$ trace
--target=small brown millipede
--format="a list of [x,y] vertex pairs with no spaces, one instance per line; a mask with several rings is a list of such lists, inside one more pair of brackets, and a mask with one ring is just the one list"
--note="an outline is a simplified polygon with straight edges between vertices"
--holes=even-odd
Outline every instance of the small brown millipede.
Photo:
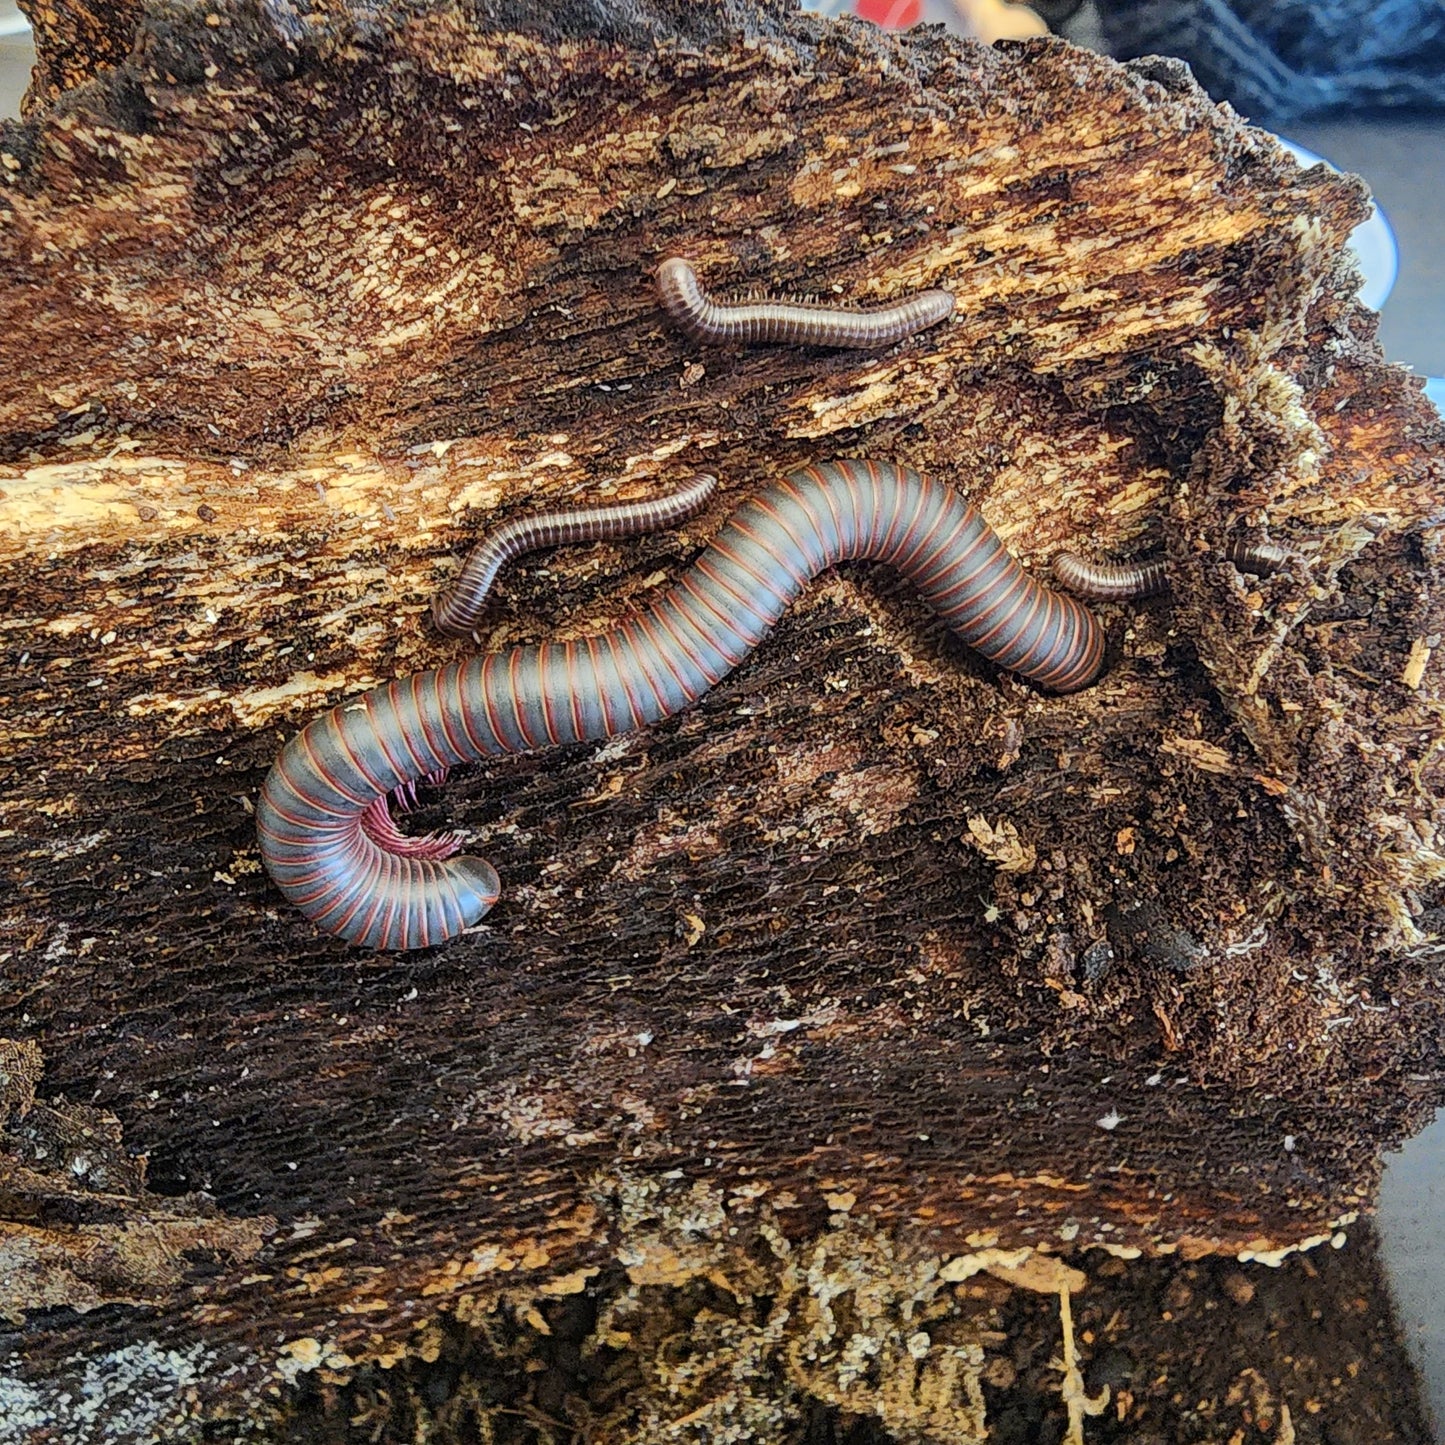
[[471,552],[453,584],[434,599],[432,606],[433,620],[439,631],[467,636],[477,624],[498,571],[511,559],[538,548],[584,541],[616,539],[668,528],[701,510],[716,490],[717,478],[701,473],[689,477],[673,494],[636,501],[551,510],[506,522],[483,536]]
[[661,263],[655,276],[660,302],[675,325],[693,340],[708,343],[736,344],[775,343],[856,349],[883,349],[916,332],[944,322],[954,311],[955,299],[950,291],[930,288],[896,302],[858,307],[776,299],[757,299],[731,304],[713,300],[703,289],[692,266],[683,258],[669,257]]
[[[1157,558],[1130,564],[1094,564],[1071,552],[1061,552],[1054,555],[1051,565],[1055,581],[1063,588],[1079,596],[1098,601],[1117,601],[1134,600],[1160,595],[1169,589],[1164,559]],[[1223,555],[1241,571],[1266,577],[1288,564],[1290,553],[1274,545],[1231,542]]]

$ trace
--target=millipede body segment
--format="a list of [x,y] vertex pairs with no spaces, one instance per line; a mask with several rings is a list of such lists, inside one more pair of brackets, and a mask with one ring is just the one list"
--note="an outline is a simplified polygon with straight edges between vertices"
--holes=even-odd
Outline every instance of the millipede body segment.
[[910,335],[946,321],[955,308],[955,297],[945,289],[927,289],[892,303],[858,306],[761,298],[733,304],[714,300],[704,291],[690,262],[673,256],[661,262],[655,278],[661,304],[675,325],[693,340],[709,343],[738,344],[776,343],[857,349],[884,349]]
[[256,812],[265,867],[287,898],[318,926],[357,945],[403,950],[441,943],[481,919],[500,895],[498,875],[484,859],[450,855],[452,839],[411,839],[403,849],[378,813],[378,801],[409,783],[464,761],[604,738],[647,725],[686,708],[746,657],[815,576],[843,559],[871,559],[891,563],[913,582],[958,636],[985,657],[1058,693],[1082,688],[1097,676],[1105,650],[1102,628],[1083,606],[1033,581],[973,507],[949,487],[892,464],[850,460],[808,467],[770,485],[739,508],[684,575],[657,600],[603,632],[564,642],[512,647],[391,682],[334,707],[285,745],[265,781]]
[[1051,560],[1051,570],[1058,585],[1073,594],[1097,601],[1114,601],[1135,600],[1161,595],[1168,590],[1166,565],[1162,557],[1135,563],[1093,563],[1075,553],[1064,551],[1055,554]]
[[550,510],[510,521],[486,533],[471,552],[453,584],[432,601],[433,622],[443,632],[467,636],[478,623],[497,573],[508,561],[531,550],[560,544],[614,539],[667,528],[702,510],[717,488],[716,477],[701,473],[691,476],[672,494],[643,500]]

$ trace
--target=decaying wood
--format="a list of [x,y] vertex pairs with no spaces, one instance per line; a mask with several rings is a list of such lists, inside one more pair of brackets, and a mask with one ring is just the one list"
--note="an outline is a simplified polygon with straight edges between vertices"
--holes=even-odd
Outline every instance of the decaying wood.
[[142,9],[142,0],[30,0],[24,8],[35,41],[36,59],[29,87],[20,107],[23,115],[32,114],[56,101],[64,92],[93,79],[98,71],[120,65],[129,53]]
[[[128,58],[1,136],[0,553],[7,647],[3,1000],[27,1062],[0,1164],[9,1271],[0,1292],[27,1362],[5,1385],[41,1433],[83,1381],[98,1380],[114,1439],[266,1407],[289,1383],[439,1356],[446,1330],[520,1328],[537,1351],[560,1311],[595,1360],[650,1359],[653,1373],[591,1400],[593,1439],[789,1438],[805,1400],[921,1441],[980,1439],[994,1319],[965,1286],[982,1272],[1053,1289],[1103,1259],[1171,1255],[1272,1259],[1330,1238],[1370,1202],[1380,1153],[1439,1100],[1439,426],[1412,379],[1381,361],[1344,246],[1366,203],[1358,183],[1295,163],[1164,63],[1122,67],[1050,42],[992,51],[924,33],[901,39],[763,8],[482,5],[313,13],[221,0],[150,7]],[[820,583],[750,660],[692,711],[641,736],[479,767],[429,796],[416,824],[468,828],[503,873],[504,900],[476,934],[431,955],[376,958],[320,937],[261,874],[249,807],[279,742],[346,694],[456,655],[422,617],[480,522],[569,497],[640,496],[699,466],[723,478],[718,505],[676,534],[538,558],[505,577],[489,644],[581,632],[670,576],[747,490],[782,469],[835,455],[878,455],[953,479],[1036,572],[1064,545],[1103,559],[1167,550],[1176,600],[1113,614],[1110,671],[1084,695],[1050,699],[966,656],[891,578],[857,568]],[[713,285],[884,299],[936,284],[956,292],[955,320],[883,356],[698,350],[665,327],[648,269],[678,251]],[[1293,549],[1301,563],[1261,581],[1215,560],[1242,527]],[[714,1365],[656,1371],[670,1318],[703,1331]],[[107,1184],[58,1163],[76,1130],[99,1130]],[[163,1268],[124,1252],[144,1226]],[[28,1158],[21,1116],[57,1147]]]

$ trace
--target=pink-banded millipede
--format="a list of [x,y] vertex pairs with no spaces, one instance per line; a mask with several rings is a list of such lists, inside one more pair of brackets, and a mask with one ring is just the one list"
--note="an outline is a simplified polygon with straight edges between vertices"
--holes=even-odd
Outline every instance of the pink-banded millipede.
[[551,510],[507,522],[485,534],[471,552],[454,582],[434,599],[432,606],[433,621],[439,630],[456,635],[469,635],[480,619],[487,595],[500,569],[513,558],[539,548],[576,542],[615,539],[667,528],[700,511],[716,491],[717,479],[701,472],[690,477],[672,494],[638,501]]
[[661,304],[675,325],[693,340],[708,343],[737,344],[778,343],[853,349],[881,349],[948,319],[955,307],[955,296],[943,289],[928,289],[888,304],[859,306],[772,299],[753,299],[734,304],[715,301],[704,291],[691,265],[684,259],[670,256],[659,265],[655,278]]
[[656,602],[625,617],[606,631],[565,642],[511,647],[388,683],[330,709],[283,747],[264,784],[256,811],[265,866],[286,897],[319,927],[354,944],[388,950],[424,947],[451,939],[485,915],[500,894],[498,874],[481,858],[455,855],[455,838],[407,838],[392,824],[385,801],[394,791],[463,761],[609,737],[650,724],[686,708],[746,657],[817,574],[847,558],[889,562],[912,581],[960,639],[993,662],[1058,693],[1080,689],[1097,677],[1104,655],[1103,629],[1084,607],[1031,579],[972,505],[949,487],[892,464],[850,459],[809,467],[776,481],[739,507],[688,570]]
[[[1158,596],[1168,591],[1166,563],[1158,558],[1130,564],[1094,564],[1070,552],[1055,553],[1051,563],[1054,578],[1058,585],[1079,596],[1098,601],[1126,601]],[[1287,565],[1291,557],[1284,549],[1268,544],[1253,544],[1237,541],[1226,546],[1224,556],[1242,572],[1267,576]]]

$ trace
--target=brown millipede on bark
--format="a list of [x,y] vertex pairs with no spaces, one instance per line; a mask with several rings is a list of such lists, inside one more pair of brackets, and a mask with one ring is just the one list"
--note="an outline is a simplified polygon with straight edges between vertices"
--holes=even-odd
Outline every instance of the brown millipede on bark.
[[702,473],[692,475],[672,494],[635,501],[550,510],[509,521],[481,536],[452,584],[435,598],[432,605],[433,621],[439,630],[456,635],[469,635],[478,622],[498,571],[511,559],[538,548],[585,541],[618,539],[670,527],[702,510],[717,488],[716,478]]
[[761,298],[732,304],[713,300],[702,287],[691,264],[680,257],[668,257],[658,266],[656,281],[660,302],[675,325],[693,340],[709,343],[778,343],[854,349],[883,349],[910,335],[945,321],[954,311],[955,297],[944,289],[929,289],[892,303],[855,306]]
[[[1095,564],[1071,552],[1055,553],[1051,563],[1054,579],[1060,586],[1076,595],[1099,601],[1135,600],[1160,595],[1169,589],[1164,559],[1156,558],[1130,564]],[[1268,544],[1252,544],[1235,541],[1226,546],[1224,556],[1242,572],[1266,577],[1286,566],[1291,556],[1282,548]]]

